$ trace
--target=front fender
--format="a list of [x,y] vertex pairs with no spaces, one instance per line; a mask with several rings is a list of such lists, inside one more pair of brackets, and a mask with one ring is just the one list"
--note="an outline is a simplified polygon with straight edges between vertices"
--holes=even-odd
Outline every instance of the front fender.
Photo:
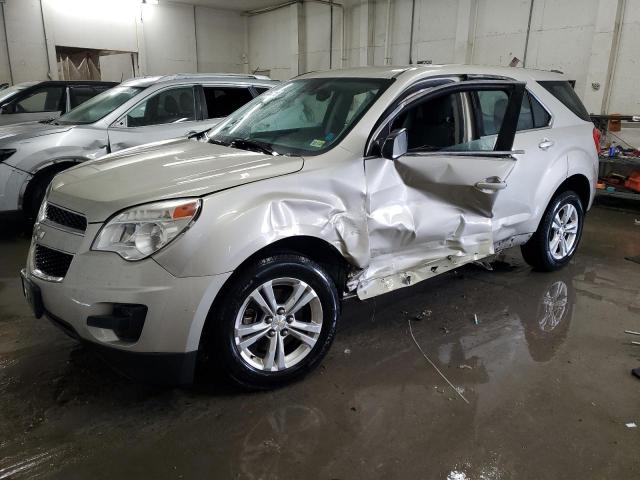
[[196,276],[215,275],[233,271],[246,259],[263,248],[281,239],[298,236],[308,236],[318,238],[334,246],[347,261],[361,268],[369,263],[369,249],[368,234],[364,204],[365,190],[362,159],[356,159],[331,167],[318,169],[308,168],[306,162],[303,171],[229,189],[204,198],[200,217],[184,235],[154,256],[155,260],[175,276]]

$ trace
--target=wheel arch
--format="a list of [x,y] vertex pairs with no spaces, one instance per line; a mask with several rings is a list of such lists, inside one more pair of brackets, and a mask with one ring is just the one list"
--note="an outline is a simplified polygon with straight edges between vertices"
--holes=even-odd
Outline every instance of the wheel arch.
[[31,171],[32,176],[25,182],[21,191],[18,204],[20,209],[24,210],[25,206],[28,205],[34,190],[39,180],[52,173],[56,174],[61,172],[86,160],[85,159],[79,158],[65,158],[57,160],[51,161],[40,165]]
[[557,188],[548,202],[549,203],[560,194],[566,191],[574,191],[579,197],[585,213],[589,207],[591,196],[591,192],[592,188],[588,179],[584,174],[574,174],[565,179]]
[[226,296],[225,292],[229,289],[235,279],[248,265],[275,254],[290,253],[296,253],[307,257],[326,268],[335,284],[341,298],[345,290],[348,273],[353,269],[358,268],[353,265],[341,254],[337,248],[327,241],[320,238],[308,235],[299,235],[279,239],[261,248],[242,261],[234,271],[226,280],[215,296],[210,306],[199,335],[199,350],[203,350],[204,341],[210,333],[214,320],[213,313]]

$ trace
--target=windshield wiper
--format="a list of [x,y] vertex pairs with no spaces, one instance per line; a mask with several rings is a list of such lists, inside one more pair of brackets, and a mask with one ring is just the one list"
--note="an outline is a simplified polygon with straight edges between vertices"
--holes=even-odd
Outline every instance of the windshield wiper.
[[257,150],[263,153],[270,155],[280,155],[267,143],[251,139],[243,138],[236,138],[231,141],[228,145],[232,147],[243,149],[252,150]]
[[214,138],[208,138],[208,143],[210,143],[225,146],[229,146],[230,144],[229,142],[225,142]]

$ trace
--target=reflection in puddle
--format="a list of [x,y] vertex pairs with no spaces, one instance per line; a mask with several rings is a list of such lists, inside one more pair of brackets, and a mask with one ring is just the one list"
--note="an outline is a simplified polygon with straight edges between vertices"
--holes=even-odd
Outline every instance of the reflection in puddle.
[[312,457],[320,439],[316,432],[326,422],[323,413],[315,408],[302,405],[286,405],[265,413],[246,434],[242,442],[240,455],[241,469],[246,478],[267,479],[279,479],[282,471],[281,467],[291,463],[300,465],[308,462]]

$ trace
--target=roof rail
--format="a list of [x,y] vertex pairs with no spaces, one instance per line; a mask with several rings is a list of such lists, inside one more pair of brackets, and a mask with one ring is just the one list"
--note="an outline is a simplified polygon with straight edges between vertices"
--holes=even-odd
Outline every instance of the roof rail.
[[259,80],[271,80],[271,78],[265,75],[264,75],[237,73],[197,73],[179,73],[171,75],[167,75],[162,77],[164,79],[194,77],[221,77],[244,78],[249,78]]

